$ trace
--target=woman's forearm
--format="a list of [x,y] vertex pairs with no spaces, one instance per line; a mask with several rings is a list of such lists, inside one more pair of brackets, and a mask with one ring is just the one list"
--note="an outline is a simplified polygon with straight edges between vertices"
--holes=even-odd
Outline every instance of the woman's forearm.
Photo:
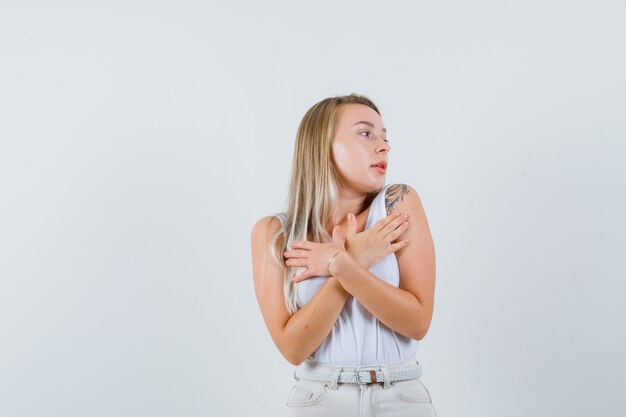
[[283,344],[282,353],[290,363],[297,365],[301,363],[313,353],[323,342],[330,333],[346,302],[350,295],[341,285],[335,277],[328,277],[326,281],[315,295],[300,309],[290,317],[285,326],[282,334]]
[[346,291],[353,296],[372,314],[381,322],[394,331],[407,337],[419,340],[424,337],[427,325],[424,310],[418,298],[411,293],[388,283],[372,273],[353,258],[346,252],[342,252],[335,258],[331,269],[332,273]]

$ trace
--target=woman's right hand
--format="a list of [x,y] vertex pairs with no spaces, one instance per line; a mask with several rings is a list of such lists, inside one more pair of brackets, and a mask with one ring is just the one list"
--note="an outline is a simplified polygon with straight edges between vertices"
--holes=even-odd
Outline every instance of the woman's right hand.
[[[406,239],[396,243],[391,243],[410,227],[407,220],[409,215],[397,213],[392,213],[364,231],[346,237],[345,246],[348,253],[362,265],[368,269],[377,263],[390,253],[392,253],[404,247],[410,242]],[[356,230],[356,219],[353,214],[348,214],[348,229]]]
[[[307,269],[295,276],[290,281],[297,282],[316,276],[326,276],[330,262],[339,252],[346,251],[345,243],[345,239],[340,236],[340,226],[334,226],[332,233],[333,242],[319,243],[307,241],[295,241],[290,244],[292,250],[284,252],[285,264],[291,267],[303,267]],[[346,238],[353,235],[357,228],[353,228],[352,233],[348,230]]]

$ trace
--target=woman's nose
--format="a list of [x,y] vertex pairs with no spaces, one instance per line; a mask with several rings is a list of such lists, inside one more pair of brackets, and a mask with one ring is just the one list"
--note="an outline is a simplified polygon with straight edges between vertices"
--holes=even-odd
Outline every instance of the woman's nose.
[[380,143],[378,144],[376,149],[377,153],[387,153],[389,152],[391,148],[388,142],[387,142],[381,138],[380,141]]

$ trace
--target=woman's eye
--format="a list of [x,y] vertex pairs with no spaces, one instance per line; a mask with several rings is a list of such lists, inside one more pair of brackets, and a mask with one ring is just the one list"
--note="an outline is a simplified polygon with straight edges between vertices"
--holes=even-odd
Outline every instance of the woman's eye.
[[[367,131],[361,131],[360,134],[366,136],[364,137],[369,137],[371,136],[371,132]],[[385,138],[382,139],[387,143],[390,141]]]

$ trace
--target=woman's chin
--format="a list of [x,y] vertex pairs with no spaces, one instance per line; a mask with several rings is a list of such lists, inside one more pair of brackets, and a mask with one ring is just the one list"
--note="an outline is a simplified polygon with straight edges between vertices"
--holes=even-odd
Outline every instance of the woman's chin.
[[367,178],[367,181],[353,181],[350,183],[345,184],[353,190],[366,193],[378,193],[385,185],[385,176],[379,175],[378,178]]
[[377,181],[369,186],[369,193],[377,193],[381,191],[385,184],[385,181]]

